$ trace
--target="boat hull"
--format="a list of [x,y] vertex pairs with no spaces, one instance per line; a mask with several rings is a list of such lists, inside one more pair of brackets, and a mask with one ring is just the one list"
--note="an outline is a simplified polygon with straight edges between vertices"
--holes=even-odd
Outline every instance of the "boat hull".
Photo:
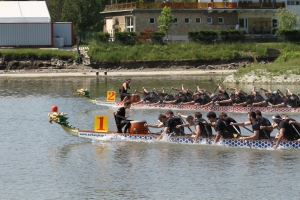
[[[192,105],[162,104],[157,105],[143,104],[132,104],[130,109],[166,109],[185,110],[189,110],[206,111],[227,112],[237,112],[246,113],[257,110],[258,108],[261,112],[280,113],[299,112],[300,108],[282,107],[277,108],[261,107],[244,107],[224,106],[212,106],[204,107]],[[121,107],[123,106],[123,102],[108,102],[96,100],[96,104],[102,106],[117,107]]]
[[[79,137],[91,139],[96,140],[100,140],[103,138],[110,140],[126,140],[149,141],[153,141],[157,139],[158,135],[154,134],[127,134],[112,132],[107,132],[103,133],[95,132],[91,130],[79,130],[78,135]],[[221,139],[217,144],[217,146],[237,147],[257,149],[271,149],[275,143],[275,139],[273,137],[272,142],[268,140],[250,140],[244,141],[246,140],[232,139]],[[176,137],[169,137],[166,141],[174,143],[193,144],[194,139],[188,136],[180,136]],[[300,142],[296,141],[286,141],[280,143],[278,148],[285,149],[300,149]],[[199,138],[196,144],[201,145],[210,145],[213,143],[213,139]]]

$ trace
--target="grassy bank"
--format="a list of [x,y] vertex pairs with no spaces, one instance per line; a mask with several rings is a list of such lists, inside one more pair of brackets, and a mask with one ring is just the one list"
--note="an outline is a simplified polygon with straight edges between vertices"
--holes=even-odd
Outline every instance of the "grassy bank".
[[238,69],[238,70],[235,75],[235,76],[240,77],[254,70],[255,71],[257,75],[262,75],[266,72],[268,72],[275,76],[278,75],[282,75],[295,74],[300,75],[300,45],[287,43],[280,43],[277,45],[277,49],[280,50],[281,54],[274,62],[270,64],[264,65],[257,63],[253,63],[255,64],[251,67],[243,68]]
[[4,58],[5,61],[16,60],[24,59],[41,60],[48,60],[54,57],[59,57],[59,58],[64,60],[71,59],[75,59],[77,54],[73,51],[54,50],[40,49],[29,49],[23,48],[15,49],[17,48],[13,49],[6,49],[0,50],[0,57]]
[[133,61],[144,61],[167,60],[203,60],[205,61],[224,60],[224,61],[238,58],[255,57],[267,57],[267,45],[259,45],[251,43],[221,44],[217,44],[211,45],[195,43],[172,43],[165,45],[141,44],[130,46],[121,45],[116,43],[109,43],[100,45],[90,44],[89,47],[89,55],[92,60],[100,62],[110,62]]

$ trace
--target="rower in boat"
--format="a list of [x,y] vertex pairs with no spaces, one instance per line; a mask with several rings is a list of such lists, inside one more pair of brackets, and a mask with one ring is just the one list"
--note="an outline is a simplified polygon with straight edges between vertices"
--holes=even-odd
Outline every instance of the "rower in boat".
[[114,114],[116,123],[117,124],[118,132],[122,132],[122,127],[125,126],[124,129],[123,133],[127,133],[127,132],[130,128],[130,121],[132,120],[127,120],[128,117],[125,117],[126,113],[126,109],[130,109],[131,105],[131,101],[127,100],[124,102],[124,106],[119,108]]
[[[262,96],[259,92],[256,91],[254,85],[252,88],[252,95],[248,96],[247,102],[247,106],[249,107],[256,106],[261,107],[259,106],[263,107],[267,106],[266,101],[265,103],[265,98],[263,97]],[[265,93],[265,95],[268,94],[270,93]]]
[[232,126],[246,126],[250,125],[252,126],[253,134],[252,136],[245,137],[241,137],[238,139],[245,140],[254,140],[261,139],[262,136],[263,138],[263,134],[261,134],[260,129],[261,124],[259,120],[256,117],[256,113],[254,112],[250,112],[247,114],[249,121],[245,122],[240,122],[236,123],[232,122],[229,124]]
[[[208,125],[213,126],[216,132],[216,136],[213,143],[212,143],[213,145],[217,143],[221,137],[221,136],[225,139],[234,138],[234,134],[236,133],[237,134],[236,132],[231,132],[232,129],[229,128],[230,125],[226,123],[226,121],[225,120],[221,118],[217,118],[217,116],[215,112],[211,111],[208,114],[207,112],[207,117],[210,122]],[[205,123],[204,121],[203,123]]]
[[286,106],[288,105],[293,108],[295,108],[300,107],[300,100],[298,96],[294,94],[287,88],[286,89],[288,94],[284,95],[286,94],[283,94],[279,89],[278,91],[282,97],[284,102]]
[[197,142],[200,137],[203,138],[211,138],[212,136],[212,130],[211,126],[208,126],[206,120],[202,118],[202,114],[199,112],[195,112],[194,115],[194,117],[190,115],[188,116],[178,113],[178,116],[185,118],[188,123],[180,125],[177,125],[177,128],[184,127],[195,126],[195,132],[192,132],[192,137],[194,138],[194,142],[192,143],[197,143]]
[[[231,125],[232,121],[234,123],[236,123],[236,120],[231,117],[228,116],[225,112],[221,112],[219,115],[219,118],[223,119],[226,123],[227,125]],[[228,126],[229,132],[236,133],[238,131],[239,133],[241,132],[239,128],[239,127]],[[236,130],[237,128],[237,131]]]
[[277,114],[272,117],[273,121],[277,124],[280,131],[278,135],[278,137],[276,143],[273,147],[275,150],[283,139],[284,139],[292,141],[297,140],[299,141],[300,135],[295,125],[299,125],[296,122],[290,119],[287,119],[283,120],[280,115]]
[[[216,102],[221,101],[228,100],[229,98],[229,97],[228,93],[224,90],[220,84],[218,84],[219,90],[218,95],[216,95],[212,94],[211,97],[212,100],[208,103],[201,106],[201,107],[214,106],[216,105]],[[223,103],[225,104],[221,104],[220,106],[228,106],[228,103]]]
[[145,98],[137,102],[131,104],[134,105],[144,103],[157,103],[159,101],[159,97],[157,93],[155,92],[155,88],[153,88],[152,92],[149,92],[144,86],[143,89],[143,93],[145,97],[143,97]]
[[177,117],[175,117],[172,111],[168,110],[166,113],[166,115],[162,114],[161,113],[158,117],[159,122],[162,122],[159,124],[153,125],[145,124],[146,127],[159,128],[164,127],[164,129],[160,135],[157,139],[158,142],[165,134],[166,134],[174,136],[181,136],[185,135],[184,132],[184,127],[176,128],[177,125],[181,125],[183,123],[181,119]]
[[123,82],[122,88],[120,93],[121,99],[124,103],[132,94],[130,92],[129,94],[127,90],[131,88],[130,87],[131,79],[129,78],[128,77],[124,83]]

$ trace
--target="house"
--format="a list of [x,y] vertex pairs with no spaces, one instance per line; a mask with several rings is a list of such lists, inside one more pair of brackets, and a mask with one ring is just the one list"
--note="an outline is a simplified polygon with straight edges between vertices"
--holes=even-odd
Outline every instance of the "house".
[[224,0],[199,0],[199,2],[189,3],[191,2],[159,2],[149,3],[137,2],[118,4],[106,5],[105,10],[100,14],[103,14],[105,19],[104,32],[109,32],[113,38],[115,31],[129,31],[140,32],[144,29],[154,29],[155,31],[159,31],[158,25],[158,18],[161,14],[162,8],[166,6],[170,7],[172,10],[172,14],[175,18],[173,26],[171,26],[169,33],[169,39],[171,40],[188,41],[188,32],[194,30],[222,30],[235,29],[237,22],[239,25],[239,29],[245,30],[249,34],[270,34],[274,33],[273,28],[277,26],[277,22],[275,14],[276,10],[279,8],[285,7],[286,2],[276,2],[276,0],[260,0],[246,1]]

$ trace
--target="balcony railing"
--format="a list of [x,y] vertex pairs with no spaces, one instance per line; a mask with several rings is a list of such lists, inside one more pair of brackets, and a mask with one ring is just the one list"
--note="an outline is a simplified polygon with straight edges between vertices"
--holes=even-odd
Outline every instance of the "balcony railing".
[[193,3],[177,2],[155,3],[149,3],[137,2],[117,4],[106,5],[105,7],[105,11],[113,11],[135,9],[135,8],[144,9],[149,9],[162,8],[166,6],[171,8],[174,9],[197,9],[218,8],[225,8],[223,9],[230,8],[232,9],[237,8],[235,9],[244,8],[251,8],[255,9],[264,8],[284,8],[285,6],[285,2],[273,3],[258,3],[250,1],[240,1],[236,2],[207,2]]

